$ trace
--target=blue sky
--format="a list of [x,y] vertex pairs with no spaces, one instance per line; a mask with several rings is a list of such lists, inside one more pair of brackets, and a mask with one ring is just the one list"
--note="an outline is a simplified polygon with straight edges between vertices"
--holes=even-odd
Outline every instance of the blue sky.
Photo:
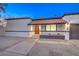
[[8,14],[10,18],[11,17],[30,17],[34,19],[37,18],[41,18],[39,17],[44,18],[50,18],[59,16],[59,17],[64,15],[62,14],[69,13],[77,13],[78,12],[79,14],[79,3],[8,3],[7,7],[6,8],[6,14]]

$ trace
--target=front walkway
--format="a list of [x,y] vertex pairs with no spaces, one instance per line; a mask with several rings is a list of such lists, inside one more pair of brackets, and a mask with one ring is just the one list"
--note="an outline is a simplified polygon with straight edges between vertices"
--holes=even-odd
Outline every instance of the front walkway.
[[38,39],[31,39],[27,38],[13,37],[0,37],[0,55],[3,56],[20,56],[24,55],[22,56],[26,55],[27,55],[27,54],[33,46],[37,40]]

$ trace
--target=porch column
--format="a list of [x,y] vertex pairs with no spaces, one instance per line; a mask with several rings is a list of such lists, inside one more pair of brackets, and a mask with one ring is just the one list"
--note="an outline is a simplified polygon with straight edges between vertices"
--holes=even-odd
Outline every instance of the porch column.
[[70,23],[66,23],[65,26],[65,30],[69,32],[66,32],[65,35],[65,40],[69,40],[70,38],[70,31],[69,33],[70,29]]
[[69,32],[68,32],[66,33],[65,34],[65,40],[69,40]]

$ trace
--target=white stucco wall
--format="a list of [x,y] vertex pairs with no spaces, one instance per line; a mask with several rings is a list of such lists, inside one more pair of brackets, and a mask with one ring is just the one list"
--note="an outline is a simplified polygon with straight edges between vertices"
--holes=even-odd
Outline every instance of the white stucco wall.
[[75,15],[67,15],[63,17],[63,19],[71,23],[79,23],[79,14]]
[[29,19],[18,19],[14,20],[7,20],[7,25],[5,31],[6,31],[5,35],[8,36],[13,36],[24,37],[28,37],[29,36],[29,32],[27,31],[30,31],[30,26],[28,24],[33,20]]
[[29,19],[22,19],[18,20],[7,20],[7,24],[6,31],[29,31],[29,26],[26,24],[28,24],[32,21]]

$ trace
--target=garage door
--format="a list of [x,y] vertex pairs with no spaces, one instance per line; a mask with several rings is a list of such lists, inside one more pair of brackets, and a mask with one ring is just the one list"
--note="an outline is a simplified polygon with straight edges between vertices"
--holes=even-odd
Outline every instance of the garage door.
[[79,24],[71,24],[70,29],[70,39],[79,39]]

